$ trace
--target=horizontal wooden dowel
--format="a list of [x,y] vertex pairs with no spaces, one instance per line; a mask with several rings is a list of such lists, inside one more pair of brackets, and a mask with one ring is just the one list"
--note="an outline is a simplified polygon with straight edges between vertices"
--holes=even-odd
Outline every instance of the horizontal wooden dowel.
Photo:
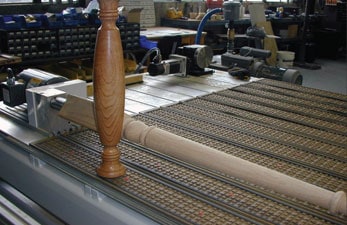
[[[284,174],[228,154],[171,133],[153,126],[148,126],[142,122],[136,120],[125,114],[123,125],[123,130],[122,137],[128,140],[142,145],[162,153],[203,168],[229,175],[272,190],[285,195],[309,202],[327,209],[334,214],[340,214],[347,215],[346,196],[344,191],[333,192],[317,186],[289,176]],[[93,102],[91,101],[72,96],[68,96],[67,100],[60,112],[61,116],[71,121],[91,129],[96,130],[93,117]],[[83,114],[78,114],[83,111]]]

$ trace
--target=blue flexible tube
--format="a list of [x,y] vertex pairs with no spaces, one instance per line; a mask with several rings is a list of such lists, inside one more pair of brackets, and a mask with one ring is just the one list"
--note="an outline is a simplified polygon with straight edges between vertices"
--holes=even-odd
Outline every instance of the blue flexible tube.
[[213,9],[206,13],[205,15],[200,22],[198,27],[197,32],[195,39],[195,44],[200,44],[201,35],[206,22],[207,22],[207,21],[211,16],[212,15],[223,11],[223,9],[221,8],[216,8],[214,9]]

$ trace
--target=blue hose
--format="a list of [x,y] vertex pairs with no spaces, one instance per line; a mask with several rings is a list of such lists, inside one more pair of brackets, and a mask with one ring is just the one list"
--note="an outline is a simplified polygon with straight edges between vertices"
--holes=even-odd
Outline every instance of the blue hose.
[[198,27],[197,32],[195,39],[195,44],[200,44],[200,41],[203,29],[205,25],[205,24],[207,21],[211,16],[212,15],[223,11],[223,9],[221,8],[216,8],[214,9],[213,9],[206,13],[200,22]]

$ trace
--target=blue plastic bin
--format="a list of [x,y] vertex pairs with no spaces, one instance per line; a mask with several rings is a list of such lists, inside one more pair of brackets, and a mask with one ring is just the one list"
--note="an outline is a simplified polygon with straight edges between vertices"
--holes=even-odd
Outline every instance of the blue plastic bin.
[[22,28],[21,23],[15,21],[12,16],[0,15],[0,29],[9,30],[17,30]]
[[153,41],[147,40],[146,36],[142,35],[140,35],[140,46],[141,48],[150,49],[156,47],[157,47],[158,42],[157,41]]

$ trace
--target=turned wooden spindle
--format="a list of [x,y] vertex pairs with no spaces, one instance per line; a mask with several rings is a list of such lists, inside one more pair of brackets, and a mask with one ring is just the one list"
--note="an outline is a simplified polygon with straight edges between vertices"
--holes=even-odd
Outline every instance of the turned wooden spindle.
[[125,88],[124,74],[123,51],[119,31],[116,25],[116,20],[118,16],[118,0],[98,0],[100,9],[99,17],[101,21],[101,25],[97,33],[94,57],[94,72],[93,70],[94,100],[95,105],[94,110],[96,120],[97,128],[103,148],[101,165],[96,169],[99,176],[107,178],[113,178],[121,176],[125,174],[125,168],[120,162],[120,152],[117,146],[121,138],[124,114]]
[[[123,124],[123,138],[142,145],[196,166],[220,172],[252,183],[273,190],[277,192],[309,202],[327,209],[334,214],[340,214],[347,215],[347,199],[345,191],[334,192],[297,179],[270,169],[228,154],[171,133],[153,126],[148,126],[141,121],[137,121],[125,114]],[[74,96],[67,96],[67,100],[59,114],[62,117],[91,129],[96,130],[96,126],[94,122],[92,111],[93,105],[92,101]]]
[[327,209],[334,214],[340,214],[347,215],[347,204],[346,193],[342,191],[333,192],[273,170],[242,159],[207,146],[176,135],[153,126],[148,126],[143,122],[135,120],[129,116],[125,115],[123,129],[123,138],[127,139],[170,156],[191,164],[197,166],[215,171],[238,178],[283,194],[309,202]]

